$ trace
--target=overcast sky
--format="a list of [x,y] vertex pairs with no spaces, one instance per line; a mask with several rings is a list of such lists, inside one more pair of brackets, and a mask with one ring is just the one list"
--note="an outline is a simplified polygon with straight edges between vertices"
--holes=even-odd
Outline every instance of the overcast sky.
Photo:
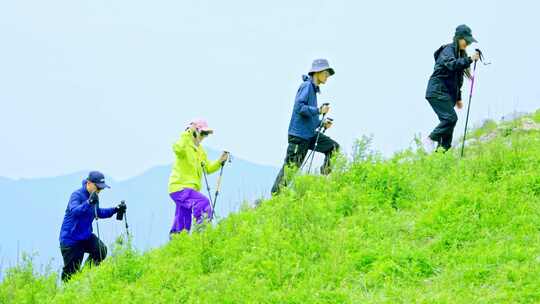
[[[492,65],[480,67],[477,90],[473,99],[472,120],[478,121],[489,116],[495,118],[515,110],[530,111],[540,107],[540,89],[538,82],[540,43],[538,38],[540,5],[533,1],[280,1],[135,1],[131,0],[45,1],[0,1],[0,106],[0,175],[13,178],[51,176],[87,169],[99,169],[116,178],[128,178],[154,166],[172,162],[171,145],[192,117],[205,117],[217,131],[206,144],[217,149],[226,148],[239,157],[258,163],[279,165],[284,158],[288,124],[296,91],[313,58],[326,57],[335,68],[336,74],[322,89],[319,102],[331,102],[335,127],[327,133],[349,151],[354,139],[366,133],[375,135],[375,147],[388,155],[409,145],[415,133],[427,134],[436,124],[436,118],[424,98],[425,87],[433,68],[433,52],[441,45],[450,41],[456,25],[468,23]],[[458,128],[463,128],[465,115],[462,111]]]

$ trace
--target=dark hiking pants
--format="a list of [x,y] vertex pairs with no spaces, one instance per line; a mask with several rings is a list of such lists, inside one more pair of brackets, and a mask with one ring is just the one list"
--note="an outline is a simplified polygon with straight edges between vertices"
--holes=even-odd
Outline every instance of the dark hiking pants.
[[[287,166],[295,166],[299,168],[301,167],[309,150],[315,149],[316,136],[308,140],[289,135],[288,140],[288,146],[285,159],[285,163],[279,172],[272,188],[272,194],[278,193],[281,187],[286,185],[286,181],[283,180],[285,170]],[[339,144],[324,134],[320,133],[317,145],[316,151],[325,154],[325,158],[323,166],[321,168],[321,174],[326,175],[330,173],[330,161],[333,153],[339,149]]]
[[64,262],[64,265],[61,277],[63,281],[67,281],[73,274],[79,270],[83,259],[84,253],[88,253],[89,255],[85,264],[99,265],[100,262],[105,259],[107,253],[107,249],[106,245],[93,234],[92,234],[90,238],[80,242],[72,246],[62,246],[60,247]]
[[433,130],[429,136],[433,141],[437,142],[439,146],[447,150],[451,148],[453,136],[454,129],[458,121],[458,117],[454,108],[456,104],[449,98],[428,98],[428,100],[435,113],[436,113],[440,121],[436,128]]

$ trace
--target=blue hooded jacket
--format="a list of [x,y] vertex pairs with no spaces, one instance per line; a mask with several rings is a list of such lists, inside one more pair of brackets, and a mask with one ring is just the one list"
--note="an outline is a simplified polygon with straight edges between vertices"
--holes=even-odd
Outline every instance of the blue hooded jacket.
[[426,98],[448,98],[455,103],[459,100],[461,100],[461,89],[463,82],[464,71],[471,66],[472,60],[466,56],[458,58],[455,44],[452,43],[441,47],[434,53],[435,63],[434,72],[430,78],[426,92]]
[[[92,234],[92,225],[95,215],[95,211],[94,207],[90,205],[88,201],[90,194],[86,189],[87,180],[83,180],[81,188],[72,193],[67,207],[65,213],[60,233],[60,245],[69,247],[75,245],[79,242],[89,239]],[[111,218],[116,212],[116,208],[99,208],[98,205],[97,212],[99,218]]]
[[288,133],[290,135],[302,138],[307,140],[314,137],[316,134],[316,129],[320,126],[321,122],[319,115],[319,108],[317,102],[317,93],[320,92],[319,87],[314,84],[311,77],[304,75],[303,78],[303,82],[300,86],[296,95],[293,111],[289,126]]

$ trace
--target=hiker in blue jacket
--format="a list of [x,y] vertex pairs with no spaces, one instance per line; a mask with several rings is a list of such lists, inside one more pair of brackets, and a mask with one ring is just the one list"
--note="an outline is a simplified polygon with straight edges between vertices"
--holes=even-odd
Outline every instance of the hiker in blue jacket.
[[62,280],[67,281],[74,273],[78,271],[83,259],[84,253],[90,254],[85,263],[91,262],[96,266],[107,256],[107,248],[103,242],[92,232],[92,223],[95,218],[109,218],[118,212],[125,212],[126,208],[122,203],[115,208],[100,208],[98,195],[104,188],[110,188],[105,182],[104,175],[96,170],[89,173],[88,178],[82,181],[82,187],[71,194],[68,205],[66,209],[60,233],[60,247],[64,262],[62,274]]
[[434,72],[430,78],[426,92],[426,98],[441,122],[438,125],[424,141],[424,146],[427,151],[430,152],[441,147],[446,151],[451,148],[454,129],[457,123],[458,117],[454,108],[462,109],[463,105],[461,93],[464,77],[471,78],[470,67],[471,63],[480,59],[480,55],[477,51],[471,56],[467,55],[466,48],[471,44],[478,41],[473,36],[470,28],[466,25],[460,25],[456,29],[452,43],[442,46],[434,53],[435,61]]
[[332,121],[328,120],[323,122],[318,116],[329,113],[330,109],[329,105],[325,104],[319,107],[317,101],[317,94],[320,93],[320,85],[325,84],[328,78],[336,73],[330,66],[326,59],[317,59],[312,62],[312,67],[308,74],[302,77],[303,82],[297,92],[288,131],[288,146],[285,159],[285,163],[278,174],[271,191],[275,195],[285,183],[283,179],[285,167],[294,165],[300,168],[309,150],[315,149],[315,142],[317,142],[316,151],[325,154],[324,164],[321,168],[321,174],[326,175],[330,173],[330,160],[333,153],[339,149],[339,144],[321,132],[317,132],[322,123],[324,129],[329,129],[332,125]]

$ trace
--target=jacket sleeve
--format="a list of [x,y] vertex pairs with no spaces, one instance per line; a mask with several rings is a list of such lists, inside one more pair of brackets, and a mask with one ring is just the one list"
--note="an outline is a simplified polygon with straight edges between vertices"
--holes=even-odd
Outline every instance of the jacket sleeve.
[[188,148],[193,135],[191,130],[187,130],[181,135],[180,139],[173,144],[173,150],[177,157],[179,157],[185,155],[186,151],[187,147]]
[[446,47],[442,52],[439,59],[441,63],[449,70],[454,72],[457,71],[462,71],[466,69],[471,65],[472,61],[469,57],[465,57],[457,58],[456,57],[452,48],[450,47]]
[[319,109],[315,106],[308,106],[308,99],[311,86],[307,83],[303,83],[299,89],[296,96],[295,103],[294,111],[298,113],[303,116],[307,116],[307,117],[319,115]]
[[97,213],[99,218],[109,218],[113,216],[116,212],[116,208],[98,208]]
[[78,194],[74,193],[73,193],[70,198],[68,205],[68,210],[76,216],[83,214],[92,208],[88,201],[89,200],[82,200]]
[[219,170],[221,166],[221,161],[220,163],[219,159],[214,161],[208,161],[208,159],[206,153],[204,155],[204,159],[205,169],[208,174],[211,174]]

